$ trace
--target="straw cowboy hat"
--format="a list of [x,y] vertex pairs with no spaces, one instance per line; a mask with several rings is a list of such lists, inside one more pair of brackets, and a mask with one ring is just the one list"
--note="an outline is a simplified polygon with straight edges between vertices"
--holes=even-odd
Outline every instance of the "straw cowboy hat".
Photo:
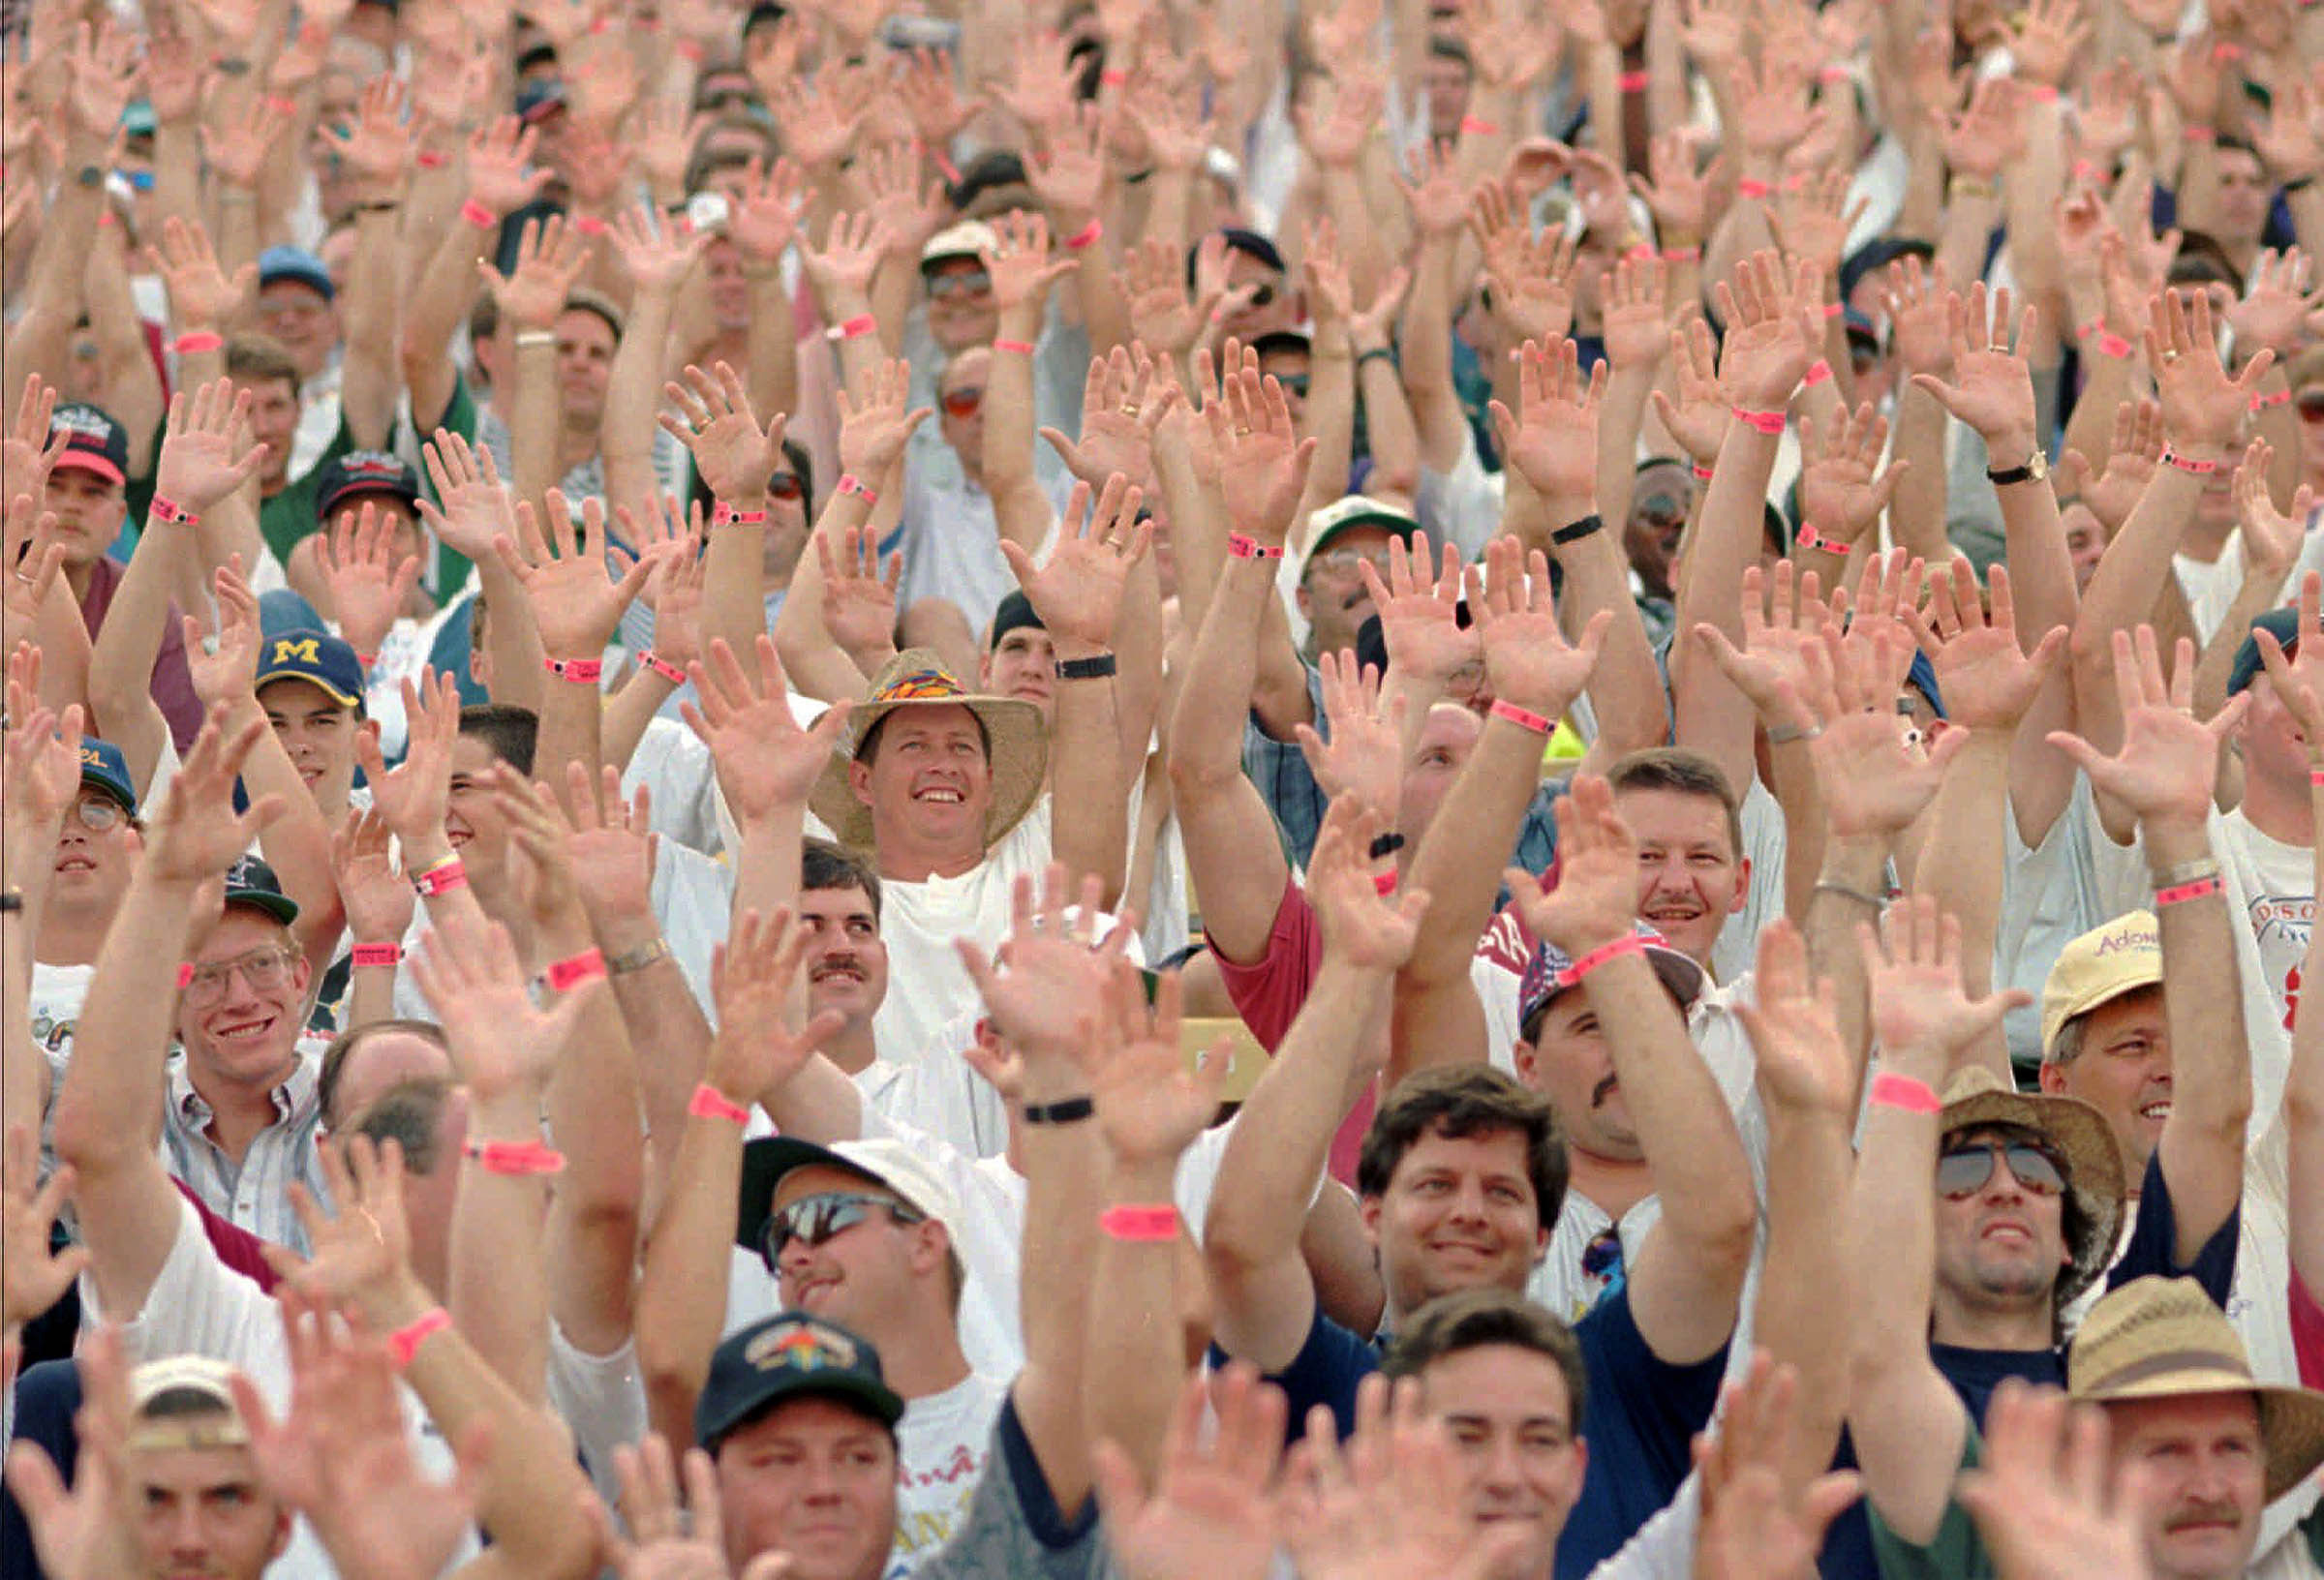
[[2267,1464],[2266,1498],[2271,1502],[2295,1487],[2324,1460],[2324,1392],[2256,1382],[2244,1346],[2229,1320],[2192,1278],[2167,1279],[2150,1274],[2110,1292],[2094,1306],[2067,1351],[2068,1394],[2075,1400],[2101,1403],[2220,1393],[2248,1393],[2257,1398]]
[[872,811],[854,793],[847,771],[880,722],[900,708],[965,706],[980,722],[986,741],[992,787],[984,842],[988,849],[1010,832],[1038,799],[1046,772],[1047,737],[1037,707],[1023,700],[971,693],[945,669],[933,650],[916,648],[895,654],[872,680],[868,697],[851,711],[848,735],[835,751],[810,800],[810,808],[841,843],[868,852],[874,844]]
[[2122,1220],[2125,1188],[2122,1152],[2110,1127],[2097,1109],[2081,1100],[2054,1095],[2018,1093],[1983,1065],[1970,1065],[1954,1072],[1943,1087],[1941,1136],[1985,1126],[2011,1126],[2037,1132],[2056,1147],[2064,1160],[2067,1187],[2089,1226],[2070,1248],[2073,1263],[2059,1279],[2056,1297],[2062,1308],[2096,1281],[2113,1260]]

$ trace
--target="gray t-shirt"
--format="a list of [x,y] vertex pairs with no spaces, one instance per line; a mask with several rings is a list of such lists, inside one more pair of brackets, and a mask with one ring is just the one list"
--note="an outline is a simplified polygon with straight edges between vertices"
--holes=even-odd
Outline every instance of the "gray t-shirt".
[[1003,1575],[1013,1580],[1096,1580],[1113,1572],[1107,1559],[1093,1497],[1070,1517],[1057,1508],[1040,1465],[1019,1420],[1013,1397],[1002,1408],[993,1433],[986,1471],[951,1541],[915,1568],[915,1580],[991,1580]]

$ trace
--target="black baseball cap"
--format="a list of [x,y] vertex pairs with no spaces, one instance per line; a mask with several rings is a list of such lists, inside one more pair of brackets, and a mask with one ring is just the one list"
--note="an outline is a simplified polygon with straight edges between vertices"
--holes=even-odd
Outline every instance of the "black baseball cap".
[[2298,648],[2299,613],[2294,607],[2280,607],[2267,611],[2253,620],[2235,653],[2227,683],[2227,694],[2231,697],[2244,691],[2265,669],[2255,633],[2264,628],[2275,636],[2287,660],[2295,657]]
[[421,493],[417,471],[397,455],[382,450],[352,450],[325,463],[318,481],[317,509],[318,521],[327,524],[345,502],[363,496],[387,496],[402,500],[408,506],[415,506]]
[[257,855],[244,854],[228,869],[225,878],[225,905],[245,905],[264,912],[286,927],[294,923],[299,915],[299,906],[286,896],[273,869]]
[[79,469],[95,474],[116,487],[125,483],[129,455],[128,434],[121,424],[100,408],[87,402],[68,402],[57,405],[51,416],[50,434],[65,433],[67,443],[53,470]]
[[987,651],[996,651],[1004,637],[1014,629],[1024,627],[1045,630],[1046,626],[1021,588],[1008,592],[996,607],[993,620]]
[[823,1397],[857,1410],[892,1431],[904,1410],[904,1402],[886,1382],[877,1352],[871,1343],[835,1323],[797,1311],[779,1314],[731,1334],[718,1346],[696,1404],[694,1421],[697,1443],[714,1454],[723,1438],[749,1419],[775,1404],[801,1397]]

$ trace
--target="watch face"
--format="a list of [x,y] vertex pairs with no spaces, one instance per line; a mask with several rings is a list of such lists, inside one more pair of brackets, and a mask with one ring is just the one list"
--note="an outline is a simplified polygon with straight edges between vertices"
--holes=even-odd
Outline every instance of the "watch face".
[[99,186],[104,180],[104,170],[98,166],[83,166],[76,172],[76,179],[78,185],[93,188]]

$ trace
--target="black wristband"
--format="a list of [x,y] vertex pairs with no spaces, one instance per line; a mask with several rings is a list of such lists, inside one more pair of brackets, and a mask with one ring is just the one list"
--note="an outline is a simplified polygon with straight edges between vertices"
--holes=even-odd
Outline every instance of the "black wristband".
[[1379,347],[1359,353],[1355,359],[1356,366],[1360,369],[1367,362],[1376,359],[1384,359],[1393,364],[1395,353],[1391,347]]
[[1552,544],[1563,546],[1585,539],[1600,531],[1604,527],[1603,517],[1594,513],[1551,532]]
[[0,893],[0,914],[17,914],[22,912],[24,908],[23,895],[15,889],[10,889]]
[[1117,674],[1117,659],[1114,653],[1106,653],[1089,657],[1055,660],[1055,671],[1056,678],[1067,681],[1111,678]]
[[1399,833],[1391,832],[1377,836],[1370,844],[1369,851],[1370,860],[1379,860],[1387,857],[1405,847],[1407,839]]
[[1028,1104],[1023,1108],[1023,1118],[1028,1125],[1060,1125],[1086,1120],[1094,1115],[1094,1104],[1091,1098],[1085,1096],[1046,1105]]

